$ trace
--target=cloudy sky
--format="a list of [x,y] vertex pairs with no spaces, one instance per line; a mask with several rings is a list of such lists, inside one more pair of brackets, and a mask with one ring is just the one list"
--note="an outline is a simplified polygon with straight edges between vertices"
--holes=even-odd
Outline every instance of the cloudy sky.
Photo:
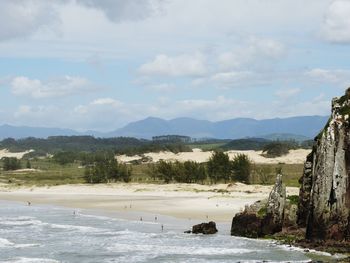
[[134,0],[0,0],[0,124],[22,125],[71,128],[81,130],[91,129],[105,131],[120,127],[129,122],[152,116],[168,119],[185,116],[216,121],[239,117],[250,117],[258,119],[307,115],[329,115],[331,97],[342,95],[350,83],[350,0]]

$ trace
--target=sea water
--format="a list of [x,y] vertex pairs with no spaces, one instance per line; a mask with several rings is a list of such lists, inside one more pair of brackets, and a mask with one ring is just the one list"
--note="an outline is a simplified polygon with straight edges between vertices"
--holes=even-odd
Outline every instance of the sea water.
[[0,202],[0,262],[107,262],[125,262],[129,263],[138,262],[191,262],[195,263],[208,262],[310,262],[310,256],[302,251],[279,245],[271,241],[249,239],[229,236],[229,227],[222,227],[217,234],[209,236],[187,234],[183,233],[188,227],[191,222],[158,217],[151,222],[146,222],[145,219],[126,220],[103,216],[81,211],[51,206],[37,205],[28,206],[24,204],[12,202]]

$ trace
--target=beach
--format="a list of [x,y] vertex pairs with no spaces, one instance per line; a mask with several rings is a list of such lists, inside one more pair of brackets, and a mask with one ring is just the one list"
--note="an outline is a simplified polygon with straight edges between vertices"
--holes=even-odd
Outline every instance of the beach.
[[[118,212],[118,216],[124,217],[128,219],[135,219],[139,218],[141,214],[146,213],[150,215],[142,219],[152,221],[156,217],[163,215],[170,216],[181,219],[193,219],[205,221],[212,220],[219,222],[227,222],[231,221],[234,214],[244,209],[245,205],[251,204],[258,200],[267,198],[271,190],[272,186],[253,185],[247,185],[240,183],[209,185],[189,184],[165,184],[159,185],[157,184],[121,183],[115,184],[107,184],[89,185],[85,184],[75,185],[65,185],[46,187],[11,187],[7,185],[0,186],[0,200],[14,201],[26,203],[29,201],[31,205],[42,204],[56,205],[76,209],[89,209],[98,210],[107,213],[111,213]],[[287,191],[288,195],[298,195],[299,189],[295,187],[287,187]]]

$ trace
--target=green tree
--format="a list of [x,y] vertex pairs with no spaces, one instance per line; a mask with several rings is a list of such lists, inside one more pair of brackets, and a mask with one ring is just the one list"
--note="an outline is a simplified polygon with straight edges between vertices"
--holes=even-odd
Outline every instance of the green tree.
[[12,170],[17,170],[21,168],[21,161],[14,157],[5,157],[1,160],[3,160],[3,170],[7,171]]
[[212,183],[216,183],[221,180],[225,181],[225,183],[230,180],[232,173],[232,169],[230,160],[228,154],[219,151],[215,151],[208,161],[207,166],[209,179],[210,179]]
[[237,154],[234,158],[232,162],[233,178],[234,179],[241,182],[248,183],[250,182],[250,176],[252,169],[252,164],[249,158],[246,154]]
[[76,152],[68,151],[62,151],[54,154],[53,159],[53,160],[61,165],[65,165],[70,163],[74,163],[74,162],[77,158],[77,154]]
[[160,160],[158,163],[156,168],[158,177],[166,183],[170,183],[173,179],[173,177],[172,164],[169,162],[163,161],[165,160]]
[[263,152],[267,157],[272,158],[279,157],[288,154],[290,149],[296,148],[295,143],[291,142],[283,142],[275,141],[277,142],[272,142],[268,144],[263,148]]
[[132,172],[126,164],[120,164],[113,156],[107,156],[107,154],[104,158],[100,158],[100,155],[93,164],[86,165],[85,170],[85,180],[89,183],[105,183],[121,181],[128,182],[132,179],[131,178]]
[[26,163],[26,167],[27,169],[31,169],[32,168],[31,165],[29,158]]

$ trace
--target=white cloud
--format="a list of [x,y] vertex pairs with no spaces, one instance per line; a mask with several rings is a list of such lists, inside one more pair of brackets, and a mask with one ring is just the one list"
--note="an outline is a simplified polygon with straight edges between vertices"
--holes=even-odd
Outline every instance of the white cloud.
[[345,88],[350,86],[350,70],[336,69],[329,69],[315,68],[305,72],[305,75],[313,81],[319,83],[335,85],[341,88]]
[[214,74],[211,78],[211,80],[219,82],[225,84],[231,84],[236,83],[245,79],[252,77],[253,73],[248,71],[232,71],[230,72],[225,72]]
[[101,10],[111,20],[115,22],[127,21],[140,20],[147,18],[147,17],[161,12],[162,4],[163,0],[114,0],[76,0],[77,3],[90,8],[95,8]]
[[97,99],[91,102],[91,105],[107,105],[118,106],[123,104],[119,101],[111,98],[99,98],[101,99]]
[[221,53],[218,58],[218,62],[221,68],[226,69],[239,69],[237,68],[265,65],[266,63],[280,59],[285,53],[285,48],[283,44],[275,40],[271,39],[252,37],[250,37],[247,42],[248,43],[243,43],[239,46],[228,52]]
[[5,0],[1,1],[0,8],[0,21],[1,25],[0,30],[0,40],[6,40],[19,37],[23,37],[28,36],[36,32],[40,29],[49,28],[56,25],[59,21],[59,17],[57,13],[57,4],[60,1],[24,0]]
[[10,84],[12,93],[18,96],[28,96],[39,99],[42,98],[58,97],[70,95],[84,92],[93,90],[93,86],[87,79],[80,77],[66,76],[49,81],[44,82],[38,79],[31,79],[23,76],[19,76],[12,79]]
[[146,89],[156,92],[170,92],[176,90],[176,86],[174,84],[164,83],[159,83],[161,84],[156,84],[148,85],[147,84]]
[[281,99],[285,100],[288,99],[289,99],[297,95],[301,92],[301,89],[299,88],[292,88],[290,89],[281,89],[277,91],[276,91],[275,95]]
[[336,0],[331,3],[326,12],[322,28],[322,32],[326,39],[332,42],[341,43],[350,43],[350,0]]
[[142,65],[139,69],[139,73],[143,75],[178,76],[201,76],[207,72],[206,64],[206,60],[203,54],[198,52],[192,55],[183,55],[172,57],[162,54],[156,56],[154,60],[148,63]]

